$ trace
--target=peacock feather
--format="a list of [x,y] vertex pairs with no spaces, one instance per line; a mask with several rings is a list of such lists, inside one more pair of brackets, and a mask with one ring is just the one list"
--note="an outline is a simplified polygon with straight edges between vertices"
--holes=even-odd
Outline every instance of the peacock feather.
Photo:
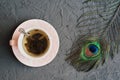
[[83,2],[84,7],[80,10],[84,12],[83,13],[78,19],[77,22],[78,24],[76,25],[77,29],[81,32],[81,35],[78,36],[74,42],[72,47],[71,50],[70,54],[67,56],[66,61],[71,65],[78,71],[84,71],[86,72],[92,69],[93,68],[97,68],[100,64],[104,64],[108,57],[111,57],[112,60],[114,56],[119,51],[120,33],[120,0],[87,0]]

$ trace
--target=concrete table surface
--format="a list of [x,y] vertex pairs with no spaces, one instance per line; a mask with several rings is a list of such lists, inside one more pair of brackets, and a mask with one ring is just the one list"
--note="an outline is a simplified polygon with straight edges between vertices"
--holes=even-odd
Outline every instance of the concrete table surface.
[[[70,49],[74,40],[78,33],[76,29],[75,30],[75,26],[77,23],[76,19],[77,20],[81,14],[80,8],[82,8],[82,1],[85,1],[83,0],[0,0],[0,80],[120,80],[120,54],[117,55],[113,60],[109,61],[102,66],[101,66],[97,69],[86,73],[82,72],[78,72],[72,67],[67,64],[64,59],[66,58],[66,54],[69,53],[69,49]],[[9,45],[9,40],[11,39],[13,32],[18,25],[24,21],[30,19],[34,19],[32,18],[42,19],[50,23],[54,26],[58,33],[60,40],[60,48],[57,57],[49,64],[43,67],[35,68],[28,67],[22,64],[17,60],[13,54],[11,47]]]

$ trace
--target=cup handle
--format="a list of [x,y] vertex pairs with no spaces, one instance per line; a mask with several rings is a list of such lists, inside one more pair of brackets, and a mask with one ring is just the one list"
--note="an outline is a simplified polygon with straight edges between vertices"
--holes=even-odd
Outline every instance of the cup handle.
[[15,41],[16,40],[10,40],[9,44],[12,46],[16,46],[17,45]]

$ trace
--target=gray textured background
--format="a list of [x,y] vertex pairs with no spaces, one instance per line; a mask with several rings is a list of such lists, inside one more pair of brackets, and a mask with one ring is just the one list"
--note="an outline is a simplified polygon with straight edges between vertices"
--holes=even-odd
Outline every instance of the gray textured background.
[[[78,19],[82,12],[80,9],[81,9],[83,5],[82,2],[85,0],[0,0],[0,80],[120,80],[120,58],[120,54],[118,54],[111,62],[111,60],[106,63],[102,66],[95,70],[93,70],[87,73],[81,72],[77,72],[63,60],[65,59],[67,53],[69,53],[69,49],[70,49],[75,38],[78,34],[79,32],[75,28]],[[47,21],[53,25],[57,31],[59,35],[60,41],[60,48],[57,57],[49,64],[43,67],[37,68],[32,68],[25,66],[18,61],[14,56],[11,48],[9,45],[9,40],[11,39],[13,32],[18,25],[24,21],[33,18],[38,18]]]

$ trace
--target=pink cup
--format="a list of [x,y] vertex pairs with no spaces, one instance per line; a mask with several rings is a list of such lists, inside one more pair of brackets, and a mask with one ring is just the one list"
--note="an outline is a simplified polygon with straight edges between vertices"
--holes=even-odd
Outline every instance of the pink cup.
[[[19,61],[24,64],[28,66],[34,67],[38,67],[43,66],[49,63],[54,59],[57,54],[59,47],[59,39],[58,35],[56,31],[53,27],[53,26],[46,22],[42,20],[36,19],[33,19],[26,21],[19,25],[17,29],[15,31],[11,40],[10,39],[10,44],[12,47],[14,54]],[[25,32],[27,32],[34,29],[39,29],[43,31],[48,35],[50,42],[50,46],[48,50],[45,54],[45,55],[38,57],[34,57],[29,55],[25,52],[23,47],[22,44],[23,39],[24,35],[25,34],[21,34],[18,30],[20,29],[18,28],[24,28],[25,30]]]

